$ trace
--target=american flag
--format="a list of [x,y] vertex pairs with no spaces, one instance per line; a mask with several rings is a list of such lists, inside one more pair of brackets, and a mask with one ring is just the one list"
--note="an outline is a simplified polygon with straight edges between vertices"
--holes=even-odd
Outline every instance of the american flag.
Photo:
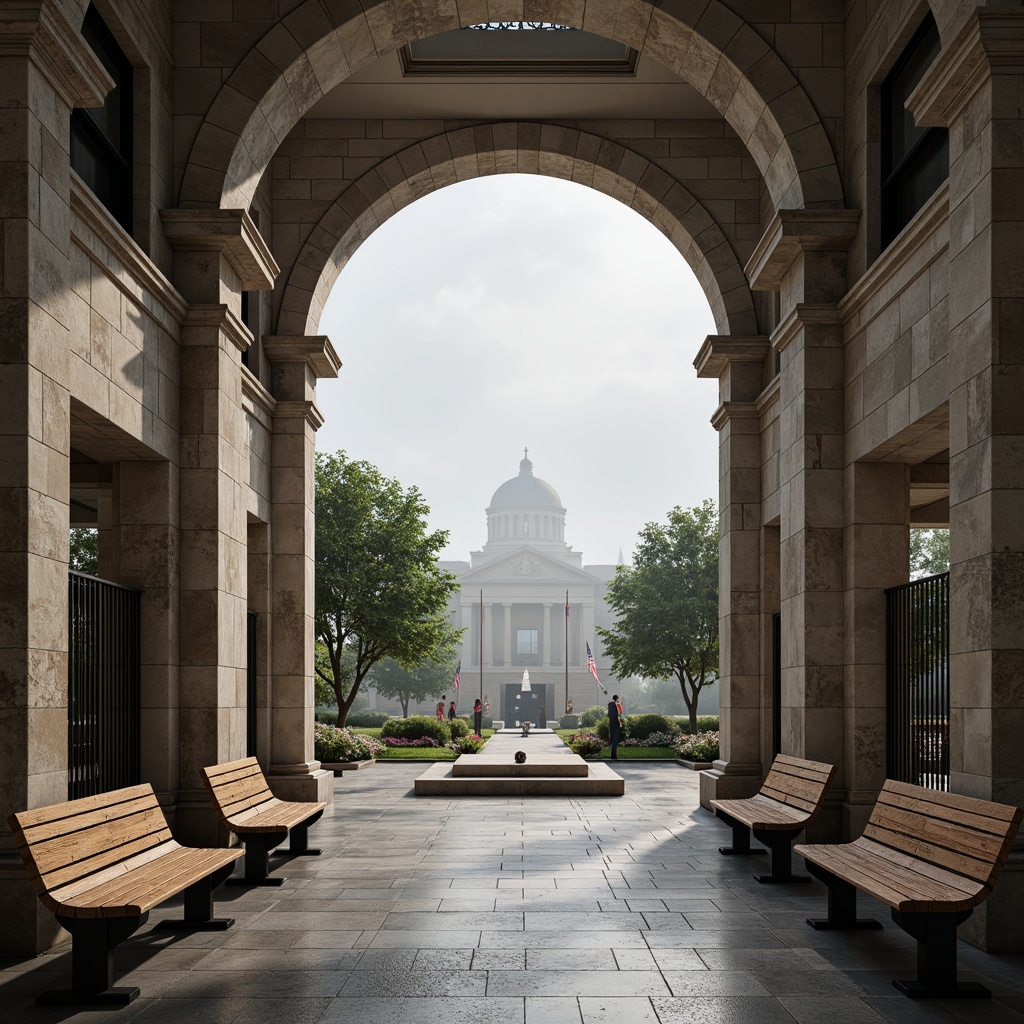
[[589,642],[586,643],[587,663],[587,667],[597,682],[599,686],[601,685],[596,666],[595,660],[590,647]]
[[457,690],[460,684],[461,668],[461,658],[457,664],[454,676],[453,683],[453,689]]

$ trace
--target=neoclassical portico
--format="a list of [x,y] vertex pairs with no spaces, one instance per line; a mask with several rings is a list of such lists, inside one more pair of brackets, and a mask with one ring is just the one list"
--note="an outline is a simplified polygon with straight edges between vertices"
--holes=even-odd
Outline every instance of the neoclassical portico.
[[[909,528],[923,524],[951,526],[949,785],[955,792],[1022,804],[1024,615],[1020,395],[1020,81],[1024,66],[1024,15],[958,0],[765,6],[755,0],[708,0],[681,7],[619,1],[490,6],[289,0],[273,5],[167,4],[157,0],[0,0],[0,96],[5,126],[0,198],[3,243],[0,441],[0,654],[3,814],[68,796],[68,525],[87,522],[100,528],[101,576],[142,594],[141,779],[153,783],[181,838],[219,839],[195,778],[199,766],[244,753],[250,741],[282,794],[321,795],[326,781],[311,753],[312,457],[317,424],[316,379],[338,373],[340,360],[318,325],[325,298],[349,256],[382,223],[428,191],[495,172],[549,174],[608,192],[660,227],[702,282],[717,323],[714,338],[672,337],[695,356],[699,374],[719,380],[721,404],[706,438],[659,438],[669,446],[719,442],[721,465],[722,759],[702,781],[705,799],[755,790],[775,749],[840,764],[821,835],[857,835],[886,774],[885,589],[906,581]],[[621,62],[515,68],[508,59],[417,71],[417,42],[492,20],[525,18],[583,31],[621,47]],[[0,839],[0,942],[6,950],[46,949],[57,932],[32,895],[8,836]],[[970,938],[989,949],[1020,948],[1024,863],[1014,855],[994,901],[972,919]],[[495,595],[484,661],[512,648],[516,598]],[[553,637],[561,608],[540,600],[540,628]],[[556,661],[551,642],[540,646],[541,669]]]

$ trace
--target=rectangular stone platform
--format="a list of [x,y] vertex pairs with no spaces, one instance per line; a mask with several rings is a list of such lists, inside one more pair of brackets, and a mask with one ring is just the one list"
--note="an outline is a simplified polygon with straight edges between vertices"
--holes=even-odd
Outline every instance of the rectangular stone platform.
[[456,777],[563,777],[586,778],[588,774],[588,763],[578,755],[569,753],[538,759],[530,757],[524,764],[517,764],[510,757],[482,754],[463,754],[452,764],[452,774]]
[[416,795],[431,796],[446,796],[465,795],[506,797],[512,796],[622,796],[625,792],[625,780],[607,765],[599,762],[584,762],[588,770],[586,777],[560,775],[532,776],[521,775],[479,776],[454,776],[452,763],[441,762],[434,765],[415,780],[414,789]]

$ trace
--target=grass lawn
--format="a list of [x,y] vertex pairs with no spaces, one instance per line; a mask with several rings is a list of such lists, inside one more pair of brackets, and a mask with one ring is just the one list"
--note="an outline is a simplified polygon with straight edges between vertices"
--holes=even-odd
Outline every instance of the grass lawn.
[[[622,760],[631,759],[656,759],[675,760],[678,755],[675,748],[663,747],[633,746],[625,746],[620,744],[618,748],[618,759]],[[569,736],[579,733],[581,729],[558,729],[557,734],[566,742]],[[595,755],[587,759],[610,759],[610,746],[605,746],[599,755]]]
[[[438,747],[389,747],[377,755],[377,759],[400,760],[404,759],[414,760],[454,761],[458,755],[450,749]],[[354,733],[380,738],[381,728],[359,727],[354,727],[350,730]],[[484,729],[482,735],[485,741],[494,735],[495,729]]]

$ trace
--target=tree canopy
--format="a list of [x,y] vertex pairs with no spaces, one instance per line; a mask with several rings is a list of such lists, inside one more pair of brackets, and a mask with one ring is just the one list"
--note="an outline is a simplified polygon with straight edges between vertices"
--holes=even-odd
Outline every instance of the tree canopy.
[[456,665],[455,648],[461,632],[448,625],[451,635],[451,641],[447,646],[448,655],[438,660],[427,660],[410,669],[405,668],[391,658],[386,658],[377,663],[370,673],[369,682],[380,695],[390,699],[398,699],[402,708],[403,717],[407,719],[410,700],[419,702],[435,699],[450,690]]
[[449,596],[458,588],[457,577],[437,566],[437,557],[449,538],[446,530],[428,531],[426,519],[429,510],[416,486],[406,489],[396,480],[387,478],[370,462],[349,460],[343,451],[333,455],[318,453],[316,460],[316,601],[315,624],[317,640],[326,648],[327,658],[318,660],[317,675],[332,685],[338,702],[338,724],[343,726],[362,682],[375,664],[388,657],[406,668],[445,658],[452,628],[444,612]]
[[948,571],[950,566],[950,534],[948,529],[931,529],[911,528],[910,533],[910,579],[913,580]]
[[718,668],[719,644],[718,609],[718,527],[715,503],[707,499],[701,506],[687,510],[677,507],[669,512],[667,524],[649,523],[642,529],[631,566],[619,566],[608,588],[607,601],[618,617],[612,628],[598,628],[616,676],[637,675],[659,679],[677,678],[690,719],[691,730],[695,732],[699,692],[714,681]]

